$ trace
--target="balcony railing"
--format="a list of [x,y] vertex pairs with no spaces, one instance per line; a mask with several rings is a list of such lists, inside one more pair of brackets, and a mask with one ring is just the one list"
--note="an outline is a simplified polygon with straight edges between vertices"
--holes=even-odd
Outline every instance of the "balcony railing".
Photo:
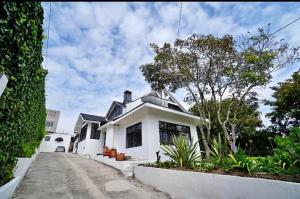
[[161,106],[168,107],[168,103],[169,103],[167,100],[153,96],[145,96],[141,98],[142,103],[143,102],[147,102]]

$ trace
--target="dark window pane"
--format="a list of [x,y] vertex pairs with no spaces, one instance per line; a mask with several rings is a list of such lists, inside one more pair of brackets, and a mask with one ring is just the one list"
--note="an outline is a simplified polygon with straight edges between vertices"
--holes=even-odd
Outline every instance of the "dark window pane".
[[83,128],[82,126],[81,132],[79,137],[79,141],[85,140],[86,139],[87,129],[88,124],[86,124]]
[[140,146],[142,145],[142,130],[141,123],[138,123],[138,124],[131,126],[126,129],[126,148],[128,148]]
[[92,124],[91,134],[90,138],[93,139],[99,139],[100,137],[100,131],[97,130],[99,126],[99,124]]
[[159,125],[160,141],[161,143],[173,145],[172,136],[177,136],[181,135],[185,136],[188,140],[191,140],[190,129],[190,128],[191,127],[182,125],[170,123],[159,121]]
[[51,137],[50,136],[46,136],[45,139],[45,141],[50,141]]

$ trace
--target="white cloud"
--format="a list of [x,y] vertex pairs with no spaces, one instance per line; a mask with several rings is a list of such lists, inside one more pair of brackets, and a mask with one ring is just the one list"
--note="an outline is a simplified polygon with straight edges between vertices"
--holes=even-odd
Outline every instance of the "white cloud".
[[[72,132],[79,113],[83,112],[101,115],[105,115],[112,101],[117,100],[122,101],[124,90],[128,89],[133,91],[133,97],[139,97],[151,88],[145,81],[139,69],[139,65],[152,61],[153,54],[149,46],[150,42],[161,44],[165,42],[172,42],[176,40],[180,3],[98,3],[81,3],[52,3],[51,24],[48,54],[48,61],[44,63],[49,72],[46,84],[46,104],[49,108],[61,110],[61,115],[58,128],[59,131]],[[258,27],[265,22],[268,17],[274,15],[273,10],[284,10],[281,6],[268,5],[261,13],[260,4],[218,3],[183,3],[180,34],[183,39],[193,33],[204,34],[213,34],[219,36],[226,34],[238,35]],[[299,41],[299,28],[289,28],[289,40],[294,42]],[[47,29],[49,4],[43,3],[45,10],[45,20],[44,27]],[[261,19],[259,24],[243,24],[245,20],[252,18]],[[285,11],[286,16],[282,17],[280,24],[297,14]],[[182,88],[175,95],[182,101],[185,92]],[[202,6],[205,5],[211,6],[216,12],[212,14]],[[263,90],[264,97],[270,96],[271,92]],[[280,77],[276,76],[276,82]],[[241,15],[238,19],[236,15]]]

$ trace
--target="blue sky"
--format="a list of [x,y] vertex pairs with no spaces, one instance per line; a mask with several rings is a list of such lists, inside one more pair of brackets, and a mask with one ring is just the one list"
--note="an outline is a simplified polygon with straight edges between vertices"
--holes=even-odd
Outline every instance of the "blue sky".
[[[54,3],[52,6],[49,44],[47,62],[44,58],[43,66],[49,70],[46,82],[46,108],[57,109],[61,111],[60,120],[58,126],[58,131],[72,133],[79,112],[101,115],[105,115],[112,101],[117,100],[122,101],[124,89],[132,90],[134,99],[151,90],[138,68],[142,64],[152,62],[153,54],[149,46],[150,41],[161,45],[164,42],[172,42],[176,39],[180,6],[180,3],[142,3],[103,3],[99,2],[91,3]],[[274,31],[300,16],[300,2],[280,3],[276,2],[268,3],[228,3],[208,2],[210,3],[183,2],[180,38],[186,38],[193,33],[202,34],[212,34],[218,36],[229,34],[236,36],[247,33],[249,31],[254,32],[259,26],[264,28],[271,22],[271,30]],[[298,63],[275,73],[272,81],[267,87],[257,88],[260,99],[270,98],[272,93],[269,87],[287,78],[300,67]],[[283,38],[293,46],[300,46],[300,20],[287,28],[276,34],[278,38]],[[45,35],[47,32],[49,8],[49,2],[43,2]],[[263,121],[268,125],[268,120],[263,117],[265,113],[269,111],[269,107],[261,105],[260,109]],[[178,90],[174,95],[187,107],[182,101],[185,95],[185,90]]]

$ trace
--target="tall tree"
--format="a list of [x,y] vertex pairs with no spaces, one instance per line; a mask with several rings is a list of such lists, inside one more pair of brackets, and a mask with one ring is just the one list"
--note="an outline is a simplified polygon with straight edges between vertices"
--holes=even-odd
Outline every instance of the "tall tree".
[[[299,48],[290,49],[288,44],[282,41],[276,41],[274,35],[271,35],[268,30],[259,29],[257,34],[244,36],[239,41],[235,40],[229,35],[219,38],[212,35],[200,35],[194,34],[185,40],[177,39],[173,46],[167,42],[161,47],[155,44],[151,44],[152,49],[154,50],[155,56],[152,63],[141,65],[140,68],[147,81],[151,84],[152,88],[157,89],[167,88],[174,92],[179,88],[186,88],[187,92],[186,100],[195,104],[202,119],[199,122],[201,137],[204,145],[207,158],[211,152],[208,143],[210,139],[212,120],[207,101],[212,101],[217,109],[217,118],[222,128],[225,138],[230,145],[232,150],[235,150],[236,129],[238,120],[237,114],[244,101],[251,97],[253,90],[256,86],[266,85],[270,81],[272,72],[293,63],[299,59]],[[233,98],[232,102],[227,106],[222,105],[225,98]],[[225,108],[226,118],[222,117],[223,108]],[[231,115],[233,115],[233,119],[229,121]],[[226,127],[230,124],[230,130]]]
[[[259,116],[260,116],[258,109],[257,97],[252,97],[245,101],[237,112],[237,124],[236,131],[237,137],[245,136],[248,135],[253,134],[256,132],[256,128],[262,126],[262,121]],[[211,134],[213,137],[217,137],[219,133],[223,131],[221,126],[217,118],[217,109],[212,101],[210,101],[206,102],[211,104],[207,107],[210,107],[211,119]],[[221,110],[221,118],[225,118],[227,115],[226,109],[227,110],[229,105],[231,104],[233,99],[229,98],[223,100]],[[195,105],[191,107],[190,111],[194,114],[199,116],[198,110],[196,106]],[[233,119],[233,114],[231,113],[229,117],[229,122],[230,124]],[[231,127],[231,126],[228,124],[226,127],[229,132]]]
[[294,73],[291,78],[283,82],[278,83],[278,86],[270,87],[274,92],[272,96],[275,100],[274,101],[268,100],[265,101],[265,104],[271,106],[272,112],[265,115],[270,118],[272,123],[279,127],[280,131],[285,134],[287,133],[287,129],[289,125],[294,126],[299,126],[300,120],[300,68],[299,71]]

